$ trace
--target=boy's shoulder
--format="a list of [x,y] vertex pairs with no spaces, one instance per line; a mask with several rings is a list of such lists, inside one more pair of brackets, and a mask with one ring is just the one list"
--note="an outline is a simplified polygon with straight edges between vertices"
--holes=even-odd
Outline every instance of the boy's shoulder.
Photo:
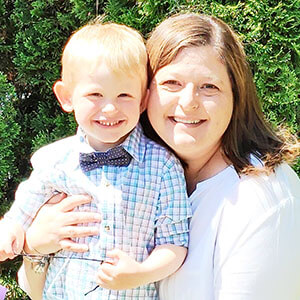
[[179,160],[174,153],[165,146],[162,145],[157,142],[150,139],[144,135],[143,137],[145,145],[145,160],[149,160],[154,161],[156,160],[160,162],[165,165],[165,167],[169,168],[173,166],[174,164],[182,166]]
[[34,153],[31,158],[31,162],[33,167],[38,164],[40,165],[40,164],[49,166],[57,164],[59,162],[64,160],[77,149],[78,145],[78,138],[74,135],[75,136],[70,136],[56,141],[50,144],[43,146]]

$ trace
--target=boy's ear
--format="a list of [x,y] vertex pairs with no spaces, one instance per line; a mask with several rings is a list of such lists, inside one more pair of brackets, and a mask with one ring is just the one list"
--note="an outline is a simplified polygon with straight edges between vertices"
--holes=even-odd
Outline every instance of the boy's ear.
[[53,86],[53,91],[57,98],[61,106],[64,111],[69,113],[73,111],[73,107],[72,102],[71,95],[68,88],[67,88],[65,83],[61,80],[57,80]]
[[144,97],[141,102],[140,109],[140,113],[143,113],[147,107],[148,103],[148,101],[150,93],[149,89],[147,89]]

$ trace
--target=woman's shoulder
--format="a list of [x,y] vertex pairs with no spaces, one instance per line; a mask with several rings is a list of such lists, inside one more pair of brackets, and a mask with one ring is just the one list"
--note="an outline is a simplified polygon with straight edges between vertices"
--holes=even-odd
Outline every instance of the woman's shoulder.
[[[215,204],[223,217],[227,219],[234,219],[238,216],[247,223],[252,219],[256,219],[260,216],[266,216],[282,209],[283,207],[292,211],[300,217],[300,181],[294,170],[286,163],[282,163],[272,173],[268,175],[262,172],[257,175],[252,174],[246,175],[238,175],[234,168],[230,166],[225,169],[211,178],[197,184],[197,188],[191,197],[194,202],[195,209],[201,203],[207,201],[211,205]],[[261,164],[258,159],[255,164]]]
[[[296,173],[287,164],[283,163],[277,167],[273,173],[268,175],[264,174],[256,175],[242,175],[230,189],[224,197],[222,217],[224,223],[228,222],[230,223],[234,220],[239,220],[240,224],[247,226],[268,220],[277,220],[283,214],[288,214],[296,216],[300,219],[300,181]],[[272,217],[276,214],[276,218]]]
[[288,199],[296,197],[300,198],[300,181],[297,175],[290,166],[285,163],[283,163],[275,168],[274,172],[269,174],[263,173],[256,175],[242,175],[238,186],[239,194],[242,196],[251,195],[255,195],[261,200],[265,200],[271,205],[275,205]]
[[[221,274],[219,281],[220,287],[224,279],[223,274],[228,274],[227,283],[235,279],[238,289],[245,278],[252,295],[251,299],[258,299],[255,295],[260,295],[260,299],[274,299],[269,296],[262,297],[261,295],[274,295],[289,287],[293,290],[287,290],[286,294],[294,295],[297,284],[295,278],[299,278],[300,224],[300,181],[295,172],[287,164],[282,163],[269,175],[245,175],[241,176],[230,197],[225,200],[225,204],[220,215],[216,239],[217,243],[215,258],[215,269],[217,274]],[[279,296],[275,299],[285,299]],[[250,290],[254,286],[256,290]]]
[[288,228],[292,229],[295,235],[300,234],[300,181],[298,177],[291,167],[284,163],[277,167],[273,173],[269,175],[264,174],[256,175],[243,175],[237,180],[235,185],[231,187],[226,195],[223,195],[223,205],[220,212],[218,239],[226,244],[232,244],[237,243],[242,243],[254,236],[263,234],[269,230],[275,234],[278,230],[282,231]]

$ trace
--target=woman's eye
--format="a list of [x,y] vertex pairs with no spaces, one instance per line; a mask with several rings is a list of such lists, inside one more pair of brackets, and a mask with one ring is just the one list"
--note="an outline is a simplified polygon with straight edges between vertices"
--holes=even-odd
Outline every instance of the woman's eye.
[[202,84],[202,89],[211,90],[216,90],[214,91],[219,90],[218,87],[213,84],[204,84],[203,86]]
[[202,90],[203,95],[209,96],[213,96],[218,93],[219,89],[216,85],[208,83],[204,84],[202,84],[200,88],[200,93]]
[[165,80],[160,83],[160,85],[164,90],[174,92],[172,91],[176,92],[180,90],[182,86],[180,82],[176,80]]
[[163,85],[178,86],[180,86],[180,82],[176,80],[167,80],[163,82]]

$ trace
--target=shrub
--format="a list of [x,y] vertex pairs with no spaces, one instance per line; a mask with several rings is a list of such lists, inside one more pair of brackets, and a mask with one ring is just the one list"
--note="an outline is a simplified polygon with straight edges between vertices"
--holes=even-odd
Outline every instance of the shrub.
[[[18,139],[20,131],[20,126],[16,122],[16,111],[14,107],[14,103],[16,100],[16,96],[15,91],[13,85],[8,83],[5,75],[0,72],[0,97],[1,101],[0,106],[0,196],[3,202],[2,203],[5,207],[7,203],[9,192],[8,190],[10,186],[10,184],[18,174],[18,169],[16,168],[14,152],[15,144]],[[0,207],[0,212],[2,212],[3,207]]]

